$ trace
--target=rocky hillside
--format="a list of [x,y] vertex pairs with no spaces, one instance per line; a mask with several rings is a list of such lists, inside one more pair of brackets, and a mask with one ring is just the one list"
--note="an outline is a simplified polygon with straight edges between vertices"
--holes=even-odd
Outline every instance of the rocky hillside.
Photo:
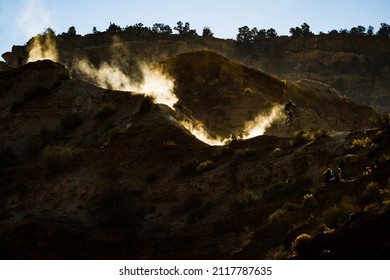
[[[28,63],[16,69],[2,70],[0,74],[0,255],[2,259],[163,259],[288,258],[385,258],[389,252],[387,231],[382,231],[389,206],[389,126],[385,119],[373,125],[378,115],[370,108],[356,104],[329,86],[308,80],[293,83],[281,81],[255,69],[249,68],[211,52],[193,52],[165,59],[155,64],[175,79],[174,92],[179,101],[173,108],[153,103],[153,99],[133,91],[120,91],[100,87],[74,77],[64,65],[47,60]],[[202,125],[211,135],[223,137],[234,134],[249,120],[258,115],[266,118],[271,108],[280,106],[291,97],[298,105],[303,122],[296,126],[286,127],[283,117],[266,130],[266,135],[254,137],[246,140],[231,138],[223,145],[211,146],[199,140],[183,126],[183,121]],[[322,173],[328,167],[341,166],[344,172],[342,182],[324,185]],[[375,159],[379,167],[363,177],[364,167]],[[360,241],[370,246],[356,246],[348,232],[358,234]],[[366,228],[375,226],[375,230],[365,242]],[[128,75],[139,76],[139,70],[135,69]],[[338,244],[345,244],[342,256]],[[375,254],[370,248],[383,248]],[[351,125],[357,131],[350,133]],[[380,233],[386,237],[375,238]]]
[[[216,52],[230,59],[265,72],[283,80],[287,80],[292,82],[303,79],[308,79],[327,84],[348,96],[352,100],[358,103],[369,105],[379,112],[390,112],[390,103],[389,94],[390,40],[375,36],[327,35],[321,35],[304,38],[295,38],[283,36],[260,41],[253,45],[238,45],[234,40],[223,40],[215,38],[205,38],[196,36],[184,38],[176,35],[145,36],[135,35],[130,32],[107,32],[82,36],[57,36],[55,40],[58,53],[61,62],[69,66],[75,57],[87,57],[93,64],[98,65],[114,54],[127,68],[131,67],[138,61],[159,61],[183,53],[203,50]],[[18,57],[21,52],[28,52],[33,46],[31,39],[27,47],[14,46],[11,52],[3,54],[3,58],[11,66],[17,66]]]

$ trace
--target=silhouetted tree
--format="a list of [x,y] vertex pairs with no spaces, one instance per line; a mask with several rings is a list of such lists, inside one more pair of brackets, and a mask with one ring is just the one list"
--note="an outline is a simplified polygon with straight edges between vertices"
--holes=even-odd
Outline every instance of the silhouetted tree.
[[179,35],[184,35],[182,36],[189,35],[197,35],[196,30],[192,29],[190,29],[190,24],[187,22],[186,22],[183,27],[183,24],[181,21],[177,22],[177,26],[173,28],[175,29],[174,30],[178,31]]
[[366,35],[369,36],[373,36],[374,34],[374,27],[370,25],[367,29]]
[[152,32],[154,33],[158,33],[163,34],[161,33],[167,34],[171,34],[172,32],[172,30],[169,25],[166,25],[162,23],[155,23],[152,28]]
[[275,29],[271,28],[270,27],[267,31],[266,29],[266,37],[269,38],[276,37],[277,35],[277,33]]
[[128,32],[131,32],[140,36],[148,35],[149,34],[153,33],[153,31],[148,27],[144,26],[144,24],[142,23],[138,23],[131,26],[126,26],[126,28],[124,30]]
[[303,23],[301,26],[302,32],[302,36],[305,37],[313,35],[314,34],[310,31],[310,27],[307,23]]
[[327,33],[331,35],[340,34],[338,33],[340,32],[335,29],[332,30]]
[[266,35],[266,30],[264,29],[260,29],[257,33],[255,40],[256,41],[262,40],[267,38]]
[[43,35],[55,36],[55,32],[51,27],[47,27],[42,34]]
[[339,32],[341,34],[349,34],[348,30],[346,29],[340,29]]
[[359,26],[351,28],[350,32],[349,33],[349,34],[357,36],[365,36],[366,34],[366,28],[363,26],[359,25]]
[[291,27],[289,31],[292,37],[300,37],[302,34],[302,29],[299,27],[294,27],[296,28]]
[[177,25],[178,26],[174,27],[174,31],[175,29],[179,34],[180,35],[185,35],[189,30],[189,26],[188,21],[185,26],[183,26],[183,22],[179,21],[178,23],[177,21]]
[[238,28],[238,33],[236,37],[237,42],[244,43],[248,43],[252,41],[253,39],[252,33],[249,27],[248,26],[245,26]]
[[205,37],[213,37],[214,34],[213,33],[210,28],[206,26],[206,27],[203,28],[203,31],[202,36]]
[[290,30],[289,32],[291,33],[292,37],[305,37],[313,35],[314,34],[310,31],[310,27],[307,23],[303,23],[301,26],[301,27],[290,28]]
[[71,26],[68,30],[67,35],[71,36],[75,36],[76,34],[76,30],[74,26]]
[[120,26],[110,22],[110,24],[107,30],[105,31],[109,32],[113,32],[122,31],[122,28]]
[[386,38],[390,38],[390,25],[389,25],[385,23],[381,23],[381,26],[377,33],[378,36],[381,36]]

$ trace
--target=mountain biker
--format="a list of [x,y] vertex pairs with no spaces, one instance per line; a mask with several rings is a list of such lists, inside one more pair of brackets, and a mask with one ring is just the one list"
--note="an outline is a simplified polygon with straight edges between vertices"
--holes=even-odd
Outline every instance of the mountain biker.
[[296,107],[297,108],[295,104],[291,101],[293,100],[289,100],[285,105],[285,110],[288,114],[291,121],[292,121],[293,115],[293,111]]

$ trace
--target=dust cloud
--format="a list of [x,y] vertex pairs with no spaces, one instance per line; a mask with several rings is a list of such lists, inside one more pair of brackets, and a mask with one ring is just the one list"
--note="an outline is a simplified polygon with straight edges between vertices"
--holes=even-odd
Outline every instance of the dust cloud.
[[282,113],[283,107],[282,105],[275,105],[268,114],[260,114],[253,120],[245,123],[244,128],[242,133],[243,139],[249,139],[254,137],[263,135],[265,133],[266,129],[270,127],[274,121],[275,121],[284,117],[284,114]]
[[91,79],[99,86],[116,90],[125,91],[129,91],[135,94],[143,94],[152,97],[156,103],[165,104],[174,110],[174,106],[178,101],[178,99],[173,92],[174,84],[174,79],[168,75],[163,73],[159,68],[154,68],[142,63],[139,65],[144,80],[140,83],[132,82],[130,78],[116,65],[105,62],[99,67],[95,67],[85,59],[83,59],[78,61],[76,65],[78,70],[89,77]]
[[191,121],[184,120],[180,122],[187,130],[199,140],[209,145],[214,146],[221,146],[225,144],[228,139],[224,139],[216,137],[213,137],[211,133],[199,122],[200,123],[195,123]]
[[[261,113],[253,120],[249,121],[245,123],[242,130],[235,137],[235,138],[244,140],[252,138],[263,135],[266,131],[275,121],[279,120],[284,117],[282,105],[274,105],[271,110],[267,113]],[[207,144],[214,146],[214,145],[219,146],[224,145],[230,141],[230,138],[224,138],[215,136],[205,127],[200,122],[196,124],[196,123],[188,121],[182,121],[181,124],[188,130],[198,139]]]
[[53,34],[50,32],[46,33],[48,34],[42,35],[38,35],[34,37],[33,36],[32,43],[29,47],[28,54],[28,58],[27,62],[35,62],[33,61],[48,59],[57,62],[59,61],[59,57],[55,39]]

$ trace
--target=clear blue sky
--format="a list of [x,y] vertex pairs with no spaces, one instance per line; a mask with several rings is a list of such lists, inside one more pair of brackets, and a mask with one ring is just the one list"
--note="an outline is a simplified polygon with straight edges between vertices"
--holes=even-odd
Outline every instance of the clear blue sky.
[[11,50],[12,45],[23,45],[34,35],[43,32],[45,28],[50,27],[57,33],[67,32],[70,26],[74,26],[78,34],[83,34],[91,33],[94,26],[100,31],[105,31],[111,22],[124,27],[138,23],[142,23],[150,28],[155,23],[163,23],[175,28],[177,21],[189,22],[191,28],[196,29],[199,35],[205,26],[209,27],[217,38],[236,38],[238,28],[246,25],[251,28],[255,27],[262,29],[274,28],[279,35],[289,35],[289,29],[300,25],[305,22],[309,24],[311,30],[317,35],[320,31],[327,32],[333,29],[348,29],[360,25],[367,27],[372,24],[375,33],[379,28],[382,22],[390,24],[390,0],[384,0],[257,0],[94,0],[0,0],[0,55],[5,52]]

